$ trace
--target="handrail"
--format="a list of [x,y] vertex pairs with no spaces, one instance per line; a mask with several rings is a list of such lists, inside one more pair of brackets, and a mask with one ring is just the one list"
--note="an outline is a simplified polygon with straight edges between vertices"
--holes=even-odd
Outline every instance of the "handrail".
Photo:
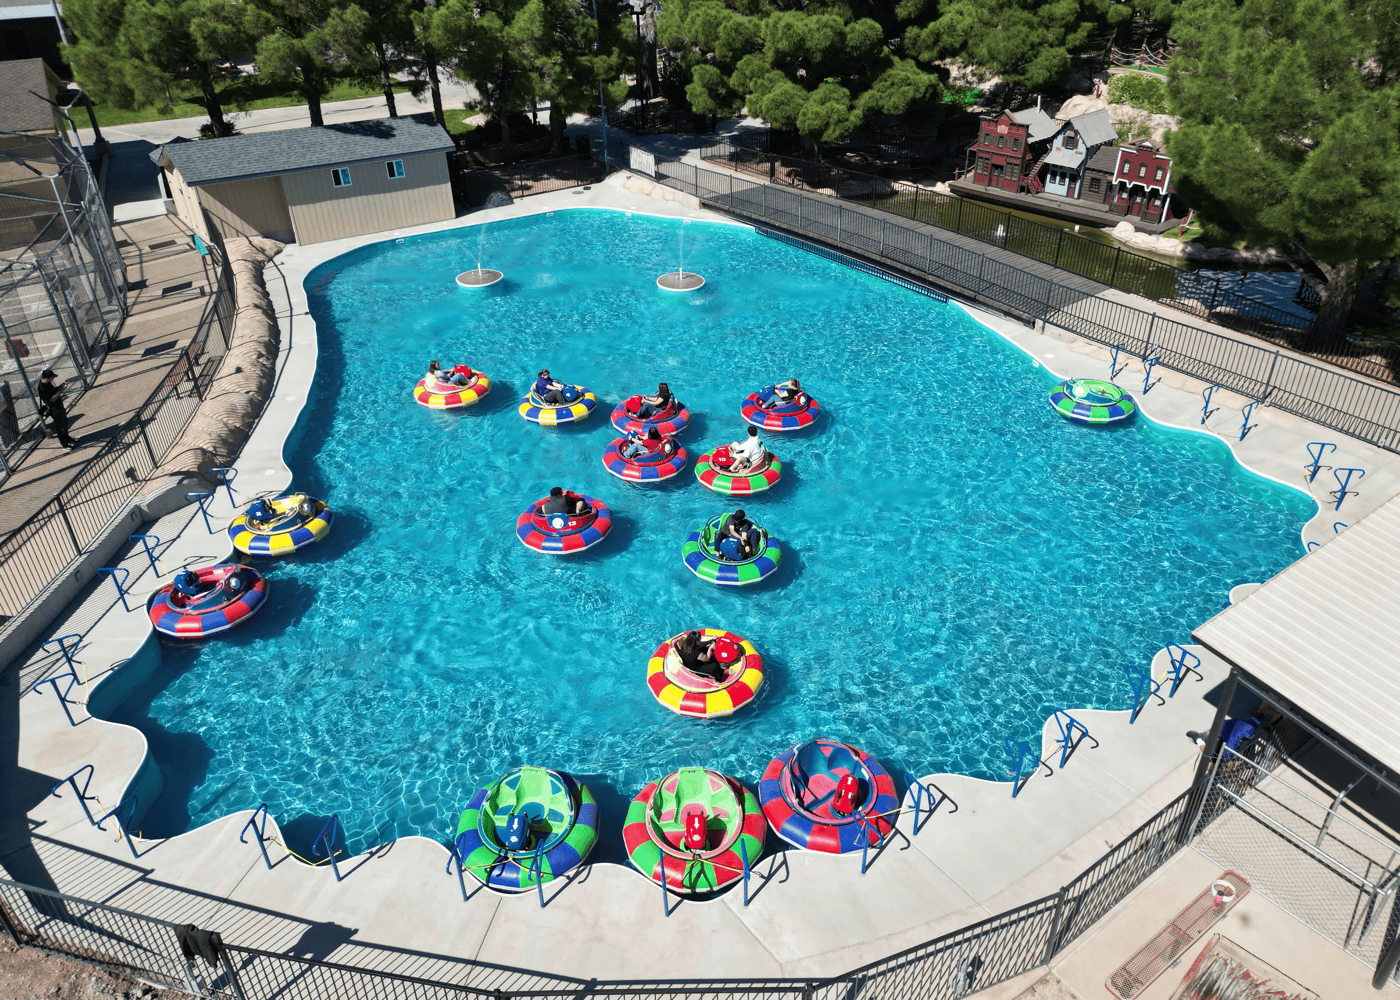
[[[1364,479],[1365,471],[1359,468],[1347,468],[1336,468],[1332,470],[1334,477],[1338,484],[1338,489],[1329,491],[1328,496],[1337,499],[1333,510],[1339,510],[1346,496],[1351,495],[1358,495],[1358,491],[1349,490],[1348,487],[1354,476]],[[1340,474],[1346,473],[1345,478]]]
[[1150,674],[1137,665],[1125,665],[1122,669],[1133,689],[1133,693],[1125,697],[1133,703],[1130,718],[1130,725],[1134,723],[1150,698],[1156,696],[1164,706],[1167,702],[1160,694],[1160,684],[1153,679]]
[[196,492],[185,492],[184,497],[186,503],[194,502],[198,504],[199,510],[203,516],[208,534],[213,534],[214,530],[210,521],[209,514],[205,501],[213,499],[213,494],[209,492],[200,491]]
[[129,535],[129,541],[140,541],[145,554],[149,560],[152,570],[157,576],[162,575],[152,545],[158,546],[161,540],[155,534],[137,534]]
[[[337,852],[334,846],[335,834],[340,831],[338,815],[332,815],[313,842],[312,849],[313,856],[324,838],[327,852],[337,883],[342,879],[336,859]],[[324,862],[313,862],[313,865],[318,865]],[[329,829],[330,837],[326,836]]]
[[1217,384],[1211,384],[1203,391],[1202,395],[1204,400],[1200,422],[1201,425],[1205,425],[1208,417],[1216,411],[1210,409],[1211,399],[1215,391],[1219,390],[1221,386]]
[[[265,834],[266,827],[270,814],[266,803],[261,803],[239,833],[239,843],[247,843],[243,836],[251,827],[258,838],[258,845],[266,866],[269,870],[273,867],[270,861],[265,845],[267,838]],[[264,817],[260,828],[256,823],[260,813]]]
[[[1308,465],[1304,465],[1304,470],[1308,472],[1308,483],[1313,482],[1320,468],[1326,468],[1330,470],[1331,466],[1321,466],[1321,459],[1328,448],[1335,452],[1337,447],[1335,444],[1326,442],[1311,442],[1305,447],[1313,461]],[[1317,453],[1313,452],[1312,448],[1317,448]]]
[[[1053,770],[1023,743],[1014,737],[1004,737],[1004,747],[1008,755],[1016,759],[1016,768],[1014,772],[1006,772],[1014,775],[1012,791],[1012,799],[1016,798],[1029,780],[1038,773],[1040,766],[1045,766],[1048,776],[1053,776]],[[1036,762],[1029,773],[1024,773],[1024,766],[1028,757]]]
[[[98,819],[94,825],[100,830],[104,830],[103,823],[109,818],[115,818],[118,826],[119,834],[118,839],[125,839],[134,859],[139,857],[129,828],[131,822],[134,817],[139,800],[138,796],[134,794],[124,799],[115,807]],[[130,807],[127,811],[127,818],[125,823],[119,813],[127,806],[129,802]],[[141,836],[139,830],[136,836]]]
[[1071,716],[1067,711],[1056,709],[1052,717],[1059,729],[1060,735],[1056,740],[1061,749],[1059,768],[1063,769],[1072,755],[1085,738],[1091,739],[1094,749],[1100,745],[1098,740],[1091,735],[1089,729],[1081,722]]
[[[57,791],[66,783],[71,785],[87,818],[92,826],[97,824],[86,804],[89,800],[98,801],[98,796],[86,794],[95,773],[95,767],[91,764],[85,764],[74,772],[54,785],[49,792],[52,797],[61,798]],[[84,771],[88,772],[81,789],[77,786],[76,777]]]
[[[927,781],[927,786],[911,773],[906,771],[905,778],[908,790],[912,795],[914,812],[913,835],[917,836],[921,828],[920,819],[922,801],[928,800],[928,805],[923,808],[928,812],[924,822],[924,826],[944,800],[952,803],[953,807],[950,814],[957,812],[960,808],[956,802],[931,781]],[[936,791],[937,797],[933,796]]]
[[1196,674],[1198,683],[1204,680],[1204,676],[1199,669],[1201,662],[1199,656],[1176,643],[1170,643],[1165,647],[1168,653],[1172,671],[1172,683],[1167,697],[1173,697],[1186,675],[1192,673]]
[[209,470],[210,476],[218,476],[212,480],[216,488],[220,486],[225,487],[231,505],[238,506],[234,496],[235,491],[232,484],[238,473],[237,469],[232,467],[214,467]]
[[1255,427],[1258,423],[1251,425],[1249,422],[1254,409],[1262,403],[1263,399],[1257,399],[1245,405],[1242,412],[1243,419],[1239,438],[1238,440],[1243,442],[1248,432]]
[[[128,592],[123,584],[129,579],[130,571],[127,567],[100,567],[95,573],[99,576],[105,574],[109,575],[117,589],[124,609],[129,612],[132,610],[127,603],[126,598]],[[123,574],[122,579],[118,580],[116,574]]]

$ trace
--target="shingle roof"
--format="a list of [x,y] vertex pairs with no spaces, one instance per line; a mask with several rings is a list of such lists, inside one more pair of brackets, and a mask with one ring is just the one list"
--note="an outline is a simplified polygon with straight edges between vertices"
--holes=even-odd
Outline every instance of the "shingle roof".
[[163,150],[190,186],[270,176],[329,166],[352,165],[356,163],[454,149],[452,140],[430,113],[397,118],[385,118],[282,131],[242,135],[167,146]]
[[37,95],[52,97],[57,89],[56,76],[52,88],[49,78],[53,76],[41,57],[0,62],[0,130],[15,132],[52,132],[56,130],[54,109]]
[[1095,170],[1110,174],[1115,173],[1117,160],[1118,148],[1110,145],[1105,145],[1097,149],[1085,168],[1089,170]]
[[1034,107],[1015,112],[1008,112],[1009,117],[1018,124],[1028,126],[1028,141],[1033,142],[1040,141],[1051,137],[1059,130],[1059,124],[1052,119],[1039,107]]
[[1078,133],[1084,146],[1093,146],[1112,141],[1116,138],[1116,133],[1107,109],[1101,109],[1072,118],[1070,124]]

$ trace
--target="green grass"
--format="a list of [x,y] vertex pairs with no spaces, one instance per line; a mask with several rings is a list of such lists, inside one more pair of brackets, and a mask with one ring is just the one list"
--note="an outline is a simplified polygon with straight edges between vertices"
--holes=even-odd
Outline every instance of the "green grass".
[[[224,85],[219,92],[226,116],[239,111],[306,105],[298,89],[285,81],[275,82],[265,76],[245,76]],[[178,85],[172,88],[173,106],[169,109],[151,106],[129,110],[94,102],[99,125],[105,127],[153,121],[207,117],[208,112],[202,103],[196,103],[197,95],[192,87]],[[382,96],[382,88],[365,86],[338,78],[321,101],[325,103],[371,97]],[[91,126],[85,109],[75,109],[74,120],[79,127]],[[410,90],[410,84],[395,81],[394,87],[396,94]]]
[[452,137],[462,136],[476,129],[475,125],[467,123],[466,119],[479,113],[473,110],[459,109],[444,109],[445,128]]

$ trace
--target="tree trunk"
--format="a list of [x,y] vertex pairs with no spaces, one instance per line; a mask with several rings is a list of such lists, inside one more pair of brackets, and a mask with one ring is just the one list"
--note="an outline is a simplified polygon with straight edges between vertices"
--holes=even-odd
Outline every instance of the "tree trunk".
[[509,167],[512,163],[510,130],[508,114],[505,109],[497,107],[500,115],[502,146],[505,165]]
[[433,107],[433,113],[439,124],[445,126],[445,118],[443,112],[442,101],[439,81],[438,62],[433,48],[425,44],[423,48],[423,60],[428,75]]
[[551,140],[550,155],[556,157],[565,155],[567,151],[567,139],[565,133],[567,117],[557,100],[550,100],[549,123],[551,131]]
[[375,40],[375,48],[380,70],[382,87],[385,95],[389,117],[394,118],[398,117],[396,106],[394,90],[392,85],[393,81],[389,69],[387,52],[382,41]]
[[1317,322],[1318,330],[1329,335],[1344,334],[1348,327],[1349,316],[1356,291],[1359,261],[1354,260],[1331,266],[1317,262],[1327,280],[1326,284],[1318,290],[1321,298]]
[[214,83],[212,71],[208,71],[202,75],[201,86],[203,101],[216,137],[226,137],[232,135],[232,129],[224,116],[221,103]]
[[302,67],[301,74],[301,88],[306,99],[312,127],[324,127],[321,105],[321,91],[318,79],[313,68]]

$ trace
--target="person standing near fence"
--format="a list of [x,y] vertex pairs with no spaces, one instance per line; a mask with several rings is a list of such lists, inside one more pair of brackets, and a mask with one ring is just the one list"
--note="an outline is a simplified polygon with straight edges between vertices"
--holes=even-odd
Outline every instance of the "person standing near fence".
[[42,404],[46,407],[61,447],[68,449],[76,448],[77,444],[68,434],[68,417],[62,398],[62,387],[55,382],[57,372],[47,368],[42,374],[38,392]]

